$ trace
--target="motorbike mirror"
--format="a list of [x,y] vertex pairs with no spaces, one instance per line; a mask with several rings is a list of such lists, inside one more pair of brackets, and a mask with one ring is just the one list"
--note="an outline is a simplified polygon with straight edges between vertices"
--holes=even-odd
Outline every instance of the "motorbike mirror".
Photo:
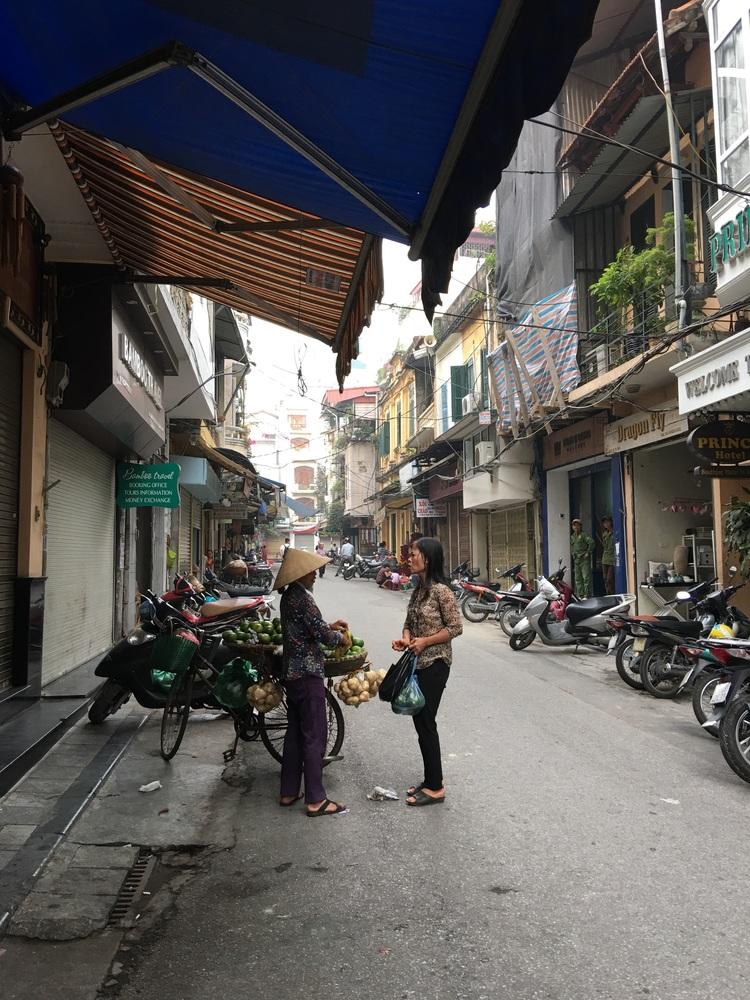
[[736,565],[731,565],[728,570],[728,574],[730,578],[732,578],[738,573],[738,569]]
[[690,600],[692,595],[688,591],[682,590],[677,592],[676,597],[677,601],[686,601]]

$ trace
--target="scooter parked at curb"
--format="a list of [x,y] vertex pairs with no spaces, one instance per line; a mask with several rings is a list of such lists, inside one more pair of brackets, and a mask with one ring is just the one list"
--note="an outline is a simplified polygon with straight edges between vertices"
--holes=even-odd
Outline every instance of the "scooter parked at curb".
[[503,572],[496,568],[498,576],[514,581],[510,590],[504,590],[501,583],[476,579],[463,585],[468,595],[462,606],[462,613],[467,620],[473,623],[484,622],[493,612],[497,614],[500,609],[513,603],[512,598],[531,598],[534,592],[528,580],[521,572],[524,564],[517,564]]
[[569,604],[565,611],[563,621],[557,621],[551,613],[551,603],[560,599],[560,593],[548,578],[540,577],[538,592],[527,606],[525,616],[514,626],[510,641],[510,648],[517,651],[527,648],[537,635],[544,645],[557,647],[589,645],[606,646],[611,634],[606,619],[619,612],[626,612],[635,601],[635,595],[627,593],[587,599]]

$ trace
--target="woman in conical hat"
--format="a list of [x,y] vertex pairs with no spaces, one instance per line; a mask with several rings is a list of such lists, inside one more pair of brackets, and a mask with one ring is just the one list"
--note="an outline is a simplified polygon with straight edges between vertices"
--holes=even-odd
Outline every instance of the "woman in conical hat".
[[331,561],[326,557],[290,547],[285,555],[275,581],[275,588],[283,592],[280,607],[282,623],[284,683],[287,705],[287,729],[282,760],[280,805],[290,807],[301,798],[300,790],[303,774],[305,785],[305,810],[309,817],[329,816],[344,811],[345,807],[327,798],[322,780],[322,768],[328,734],[325,686],[324,654],[319,645],[333,646],[349,644],[347,623],[339,620],[329,625],[324,621],[312,595],[318,569]]

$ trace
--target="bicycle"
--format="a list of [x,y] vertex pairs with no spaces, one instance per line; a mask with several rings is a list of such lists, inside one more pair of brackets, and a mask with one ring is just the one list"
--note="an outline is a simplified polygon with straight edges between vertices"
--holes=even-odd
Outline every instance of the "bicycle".
[[[160,739],[160,751],[164,760],[169,761],[176,755],[183,740],[191,708],[193,688],[196,681],[208,688],[210,700],[233,719],[235,734],[234,745],[223,753],[225,762],[231,761],[236,755],[239,741],[248,742],[260,739],[271,756],[280,763],[283,755],[283,746],[287,728],[287,709],[285,695],[277,707],[270,712],[261,714],[248,704],[238,708],[230,708],[218,701],[213,691],[220,672],[212,663],[222,640],[197,628],[193,631],[200,640],[200,645],[188,667],[176,675],[169,690],[162,717]],[[332,691],[333,677],[327,675],[326,706],[328,735],[323,767],[339,759],[345,732],[345,725],[342,710]],[[278,683],[281,665],[276,663],[277,670],[272,667],[260,668],[264,679],[272,679]]]

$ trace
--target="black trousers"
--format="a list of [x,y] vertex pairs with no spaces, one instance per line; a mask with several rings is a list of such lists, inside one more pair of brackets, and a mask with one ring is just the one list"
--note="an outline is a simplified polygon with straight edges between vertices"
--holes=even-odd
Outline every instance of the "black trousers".
[[417,676],[426,702],[425,706],[413,719],[424,764],[424,784],[427,789],[438,792],[443,786],[443,781],[441,751],[436,719],[438,708],[449,676],[450,668],[443,659],[438,659],[423,669],[417,671]]

